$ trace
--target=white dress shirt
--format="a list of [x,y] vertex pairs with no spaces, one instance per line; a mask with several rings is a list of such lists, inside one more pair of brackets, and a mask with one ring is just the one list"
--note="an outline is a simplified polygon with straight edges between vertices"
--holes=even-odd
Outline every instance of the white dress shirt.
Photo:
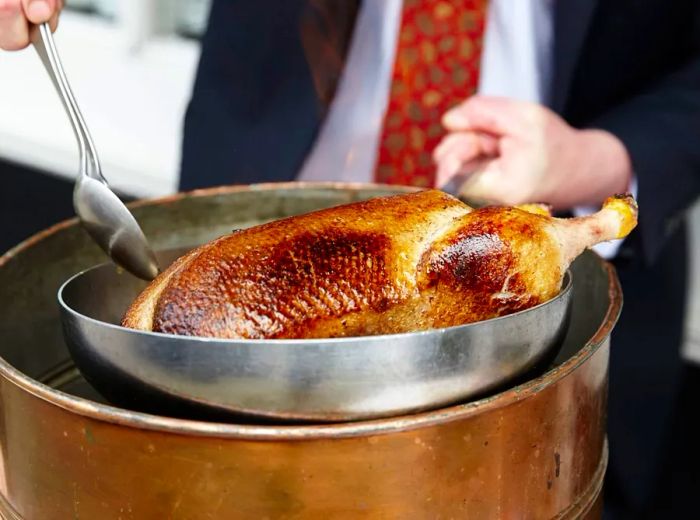
[[[363,0],[358,15],[344,70],[328,113],[316,141],[297,178],[306,181],[372,182],[384,117],[387,106],[402,11],[402,0]],[[487,14],[478,89],[478,94],[495,95],[539,103],[547,103],[551,81],[553,35],[552,18],[553,0],[490,0]],[[622,240],[597,245],[595,249],[604,257],[614,257]],[[575,213],[580,215],[590,213],[599,208],[577,208]]]

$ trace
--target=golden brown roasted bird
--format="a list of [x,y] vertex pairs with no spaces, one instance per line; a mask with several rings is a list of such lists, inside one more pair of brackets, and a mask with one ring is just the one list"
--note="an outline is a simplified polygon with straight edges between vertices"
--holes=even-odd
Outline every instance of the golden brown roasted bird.
[[371,335],[414,331],[462,324],[504,315],[542,303],[558,294],[564,274],[570,263],[586,248],[600,242],[626,236],[636,226],[636,204],[630,196],[610,197],[598,213],[583,218],[556,219],[537,206],[472,208],[441,191],[426,191],[378,198],[288,218],[233,233],[194,250],[177,261],[148,286],[127,311],[122,325],[130,328],[176,334],[224,338],[303,338]]

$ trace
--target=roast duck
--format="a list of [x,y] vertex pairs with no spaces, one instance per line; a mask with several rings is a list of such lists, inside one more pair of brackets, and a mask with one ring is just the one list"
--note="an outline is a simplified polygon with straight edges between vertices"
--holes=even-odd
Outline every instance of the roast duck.
[[547,301],[559,293],[566,268],[584,249],[597,243],[626,236],[637,224],[636,202],[628,195],[608,198],[599,212],[583,218],[555,219],[540,206],[471,208],[459,200],[435,189],[353,203],[284,219],[232,233],[200,247],[183,256],[159,276],[133,302],[122,321],[125,327],[173,334],[222,338],[312,338],[388,334],[451,326],[510,314]]

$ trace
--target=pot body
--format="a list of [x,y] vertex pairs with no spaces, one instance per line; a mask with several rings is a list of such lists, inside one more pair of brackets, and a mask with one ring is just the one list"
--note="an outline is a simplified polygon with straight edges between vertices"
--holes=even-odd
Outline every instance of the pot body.
[[[0,411],[0,513],[7,518],[37,519],[268,518],[599,518],[600,494],[607,458],[604,432],[609,336],[621,308],[621,292],[612,268],[588,252],[572,266],[574,285],[571,324],[558,358],[511,387],[462,405],[389,419],[328,425],[233,424],[178,419],[108,406],[73,369],[62,338],[55,290],[72,274],[104,260],[74,221],[44,232],[0,258]],[[208,190],[136,205],[133,210],[157,249],[169,249],[203,242],[232,229],[314,209],[392,192],[394,188],[371,186],[285,184]]]

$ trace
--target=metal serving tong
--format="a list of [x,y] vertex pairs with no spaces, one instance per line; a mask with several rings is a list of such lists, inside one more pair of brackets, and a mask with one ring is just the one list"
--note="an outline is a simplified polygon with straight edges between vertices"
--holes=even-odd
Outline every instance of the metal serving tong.
[[124,204],[111,190],[102,174],[97,152],[89,132],[70,87],[59,57],[49,25],[46,23],[33,27],[32,41],[59,95],[68,115],[78,142],[80,167],[73,195],[74,208],[81,222],[93,239],[112,259],[116,263],[139,278],[151,280],[157,276],[159,269],[155,255],[138,223]]

